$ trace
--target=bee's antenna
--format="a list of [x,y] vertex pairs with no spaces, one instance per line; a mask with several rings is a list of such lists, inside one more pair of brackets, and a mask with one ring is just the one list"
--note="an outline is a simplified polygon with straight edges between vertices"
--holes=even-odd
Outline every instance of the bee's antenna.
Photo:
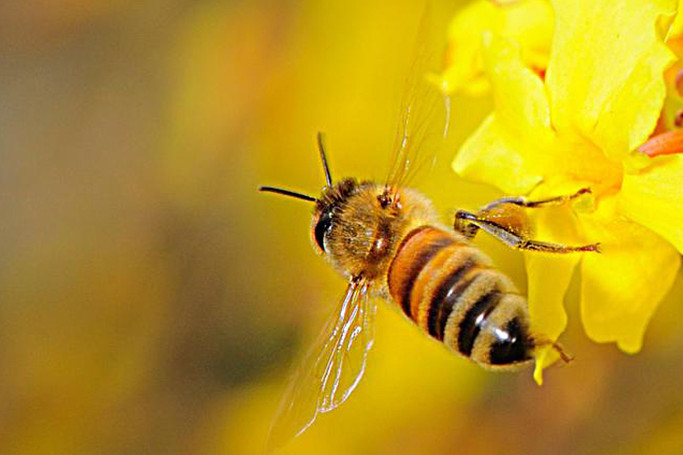
[[332,180],[330,172],[327,161],[325,148],[324,137],[324,133],[318,132],[317,136],[318,144],[319,149],[324,171],[325,173],[326,183],[328,187],[332,187]]
[[318,200],[316,198],[303,194],[283,189],[279,188],[266,186],[259,187],[259,191],[264,192],[270,192],[300,199],[313,202],[315,202]]

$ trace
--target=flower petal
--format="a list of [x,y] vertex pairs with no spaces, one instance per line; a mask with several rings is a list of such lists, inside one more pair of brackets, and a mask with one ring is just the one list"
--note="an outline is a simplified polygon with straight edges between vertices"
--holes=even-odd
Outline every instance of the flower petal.
[[677,248],[679,252],[683,253],[683,190],[682,186],[683,178],[683,156],[669,156],[652,160],[652,165],[634,174],[625,174],[618,200],[619,210],[631,219],[647,227],[667,240]]
[[[528,281],[528,304],[532,331],[536,336],[555,341],[566,327],[567,317],[564,307],[564,297],[571,280],[575,268],[581,258],[580,254],[557,255],[534,252],[524,252]],[[556,242],[566,244],[577,244],[581,237],[577,231],[575,218],[569,207],[556,207],[533,211],[533,218],[535,229],[534,237],[539,240]],[[542,370],[556,361],[559,356],[551,346],[546,346],[537,350],[534,378],[538,384],[542,385]],[[538,194],[548,195],[543,186],[532,196],[538,200]],[[550,190],[555,196],[561,193]]]
[[542,82],[538,76],[524,66],[517,47],[513,43],[491,34],[485,34],[485,61],[488,76],[492,84],[495,103],[495,114],[487,118],[477,131],[464,143],[453,164],[455,171],[464,177],[496,185],[508,193],[515,194],[526,193],[543,178],[539,167],[533,157],[548,155],[545,151],[552,149],[553,136],[549,126],[549,112]]
[[541,181],[542,177],[529,172],[521,155],[517,153],[513,138],[506,134],[498,121],[493,114],[487,118],[473,135],[468,138],[461,148],[453,163],[453,168],[460,176],[469,180],[487,183],[497,186],[506,194],[525,194]]
[[549,107],[544,85],[540,77],[524,65],[517,46],[512,42],[493,34],[484,34],[486,73],[491,83],[495,106],[495,113],[485,121],[477,132],[464,143],[453,165],[455,171],[464,177],[493,184],[511,194],[524,193],[541,180],[559,179],[589,181],[593,187],[614,185],[621,180],[621,169],[618,164],[606,159],[601,151],[583,138],[570,137],[558,138],[551,126]]
[[547,75],[547,83],[553,123],[559,134],[585,138],[597,145],[610,159],[619,160],[646,140],[656,124],[665,95],[663,72],[675,57],[662,40],[662,17],[672,17],[676,9],[677,0],[616,0],[612,1],[578,0],[554,0],[556,27]]
[[[557,257],[529,253],[525,255],[529,286],[528,291],[528,301],[532,329],[554,341],[555,341],[566,327],[567,317],[564,307],[564,296],[569,285],[575,267],[579,260],[579,255],[569,255]],[[542,384],[542,371],[556,361],[559,356],[551,346],[544,346],[536,351],[536,363],[533,375],[536,382],[540,385]]]
[[602,254],[586,254],[582,261],[581,306],[582,319],[588,336],[596,342],[615,342],[625,352],[634,353],[640,350],[645,329],[655,309],[671,287],[680,265],[680,255],[670,244],[648,229],[620,215],[616,208],[616,197],[611,197],[603,200],[595,214],[581,216],[586,233],[602,243]]
[[482,35],[486,32],[495,32],[519,44],[522,50],[522,58],[527,65],[540,71],[545,70],[549,56],[549,49],[552,38],[553,15],[550,5],[547,0],[521,0],[505,6],[499,6],[488,0],[479,0],[470,4],[454,17],[449,27],[448,48],[446,55],[446,67],[442,76],[442,85],[446,93],[451,94],[460,91],[475,95],[486,91],[489,86],[484,74]]
[[681,13],[683,10],[683,0],[678,0],[678,11],[674,20],[671,26],[670,36],[677,37],[683,34],[683,14]]

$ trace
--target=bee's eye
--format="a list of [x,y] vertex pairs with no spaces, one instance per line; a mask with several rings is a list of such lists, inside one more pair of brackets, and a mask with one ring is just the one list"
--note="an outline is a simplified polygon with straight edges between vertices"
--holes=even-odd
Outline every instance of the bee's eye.
[[325,252],[324,239],[325,234],[329,231],[332,226],[332,211],[325,211],[320,217],[316,225],[314,230],[315,238],[316,242],[323,252],[324,250]]

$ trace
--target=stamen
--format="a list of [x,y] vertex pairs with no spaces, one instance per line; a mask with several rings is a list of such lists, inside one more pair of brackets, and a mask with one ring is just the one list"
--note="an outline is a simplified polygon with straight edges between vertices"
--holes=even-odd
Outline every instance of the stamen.
[[652,137],[637,149],[640,152],[650,157],[654,157],[674,154],[683,153],[683,130],[672,130]]

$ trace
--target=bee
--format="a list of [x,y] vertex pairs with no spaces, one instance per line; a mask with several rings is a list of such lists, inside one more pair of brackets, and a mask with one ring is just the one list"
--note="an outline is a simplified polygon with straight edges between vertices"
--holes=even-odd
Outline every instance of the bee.
[[392,168],[385,183],[345,178],[334,182],[328,164],[323,134],[319,133],[317,139],[326,184],[317,197],[266,185],[259,190],[291,197],[314,203],[311,230],[312,246],[348,281],[346,291],[318,339],[291,380],[271,430],[269,448],[280,446],[309,427],[319,413],[331,411],[347,399],[361,379],[372,344],[377,298],[386,300],[399,307],[408,320],[455,353],[491,370],[514,370],[531,362],[538,347],[551,345],[567,363],[570,358],[557,343],[531,330],[526,300],[512,283],[472,241],[479,229],[488,232],[513,248],[554,253],[599,252],[599,244],[569,246],[533,240],[525,210],[563,204],[591,191],[586,187],[573,194],[532,202],[523,197],[508,197],[494,201],[475,213],[458,209],[451,227],[443,223],[430,200],[419,192],[406,186],[420,157],[418,153],[425,131],[421,118],[428,109],[420,105],[423,95],[416,96],[419,81],[409,79],[407,94],[404,98]]

